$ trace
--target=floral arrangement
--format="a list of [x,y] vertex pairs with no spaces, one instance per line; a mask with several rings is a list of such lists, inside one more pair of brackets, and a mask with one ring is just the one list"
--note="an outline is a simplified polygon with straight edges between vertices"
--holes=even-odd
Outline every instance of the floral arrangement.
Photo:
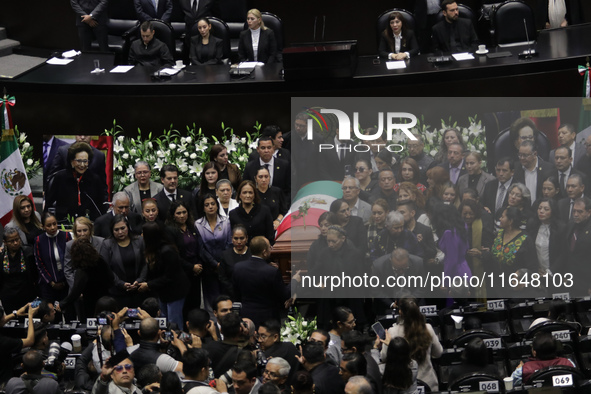
[[39,160],[33,158],[33,147],[27,140],[27,135],[19,131],[17,126],[15,126],[14,131],[15,135],[23,162],[27,177],[29,180],[41,174],[42,166]]
[[186,131],[182,133],[171,126],[158,137],[153,136],[151,131],[145,138],[139,128],[137,136],[133,137],[124,134],[123,128],[114,121],[112,130],[105,130],[105,135],[114,136],[113,154],[114,180],[113,192],[117,192],[135,181],[133,165],[138,161],[146,161],[152,168],[152,179],[159,179],[159,171],[166,164],[175,164],[179,170],[179,188],[191,190],[199,183],[203,165],[209,161],[209,153],[213,144],[220,143],[227,147],[230,162],[243,169],[247,162],[249,154],[255,149],[261,126],[258,122],[253,126],[254,132],[244,132],[245,137],[240,137],[235,134],[233,129],[221,124],[223,137],[219,139],[212,135],[208,135],[200,128],[187,126]]
[[285,321],[281,329],[281,336],[283,341],[288,341],[296,345],[302,344],[311,334],[315,330],[317,329],[317,322],[316,317],[310,321],[305,320],[301,314],[294,307],[295,316],[288,315],[288,320]]
[[[441,119],[441,129],[433,128],[429,125],[425,124],[423,116],[417,123],[417,126],[411,129],[412,133],[420,134],[423,138],[425,152],[434,157],[440,147],[441,142],[445,130],[451,128],[455,128],[461,132],[463,141],[468,151],[477,151],[481,153],[483,157],[482,167],[486,168],[487,153],[486,148],[486,137],[485,128],[477,118],[477,116],[468,118],[469,127],[464,127],[458,126],[458,121],[452,122],[451,118],[447,120]],[[392,136],[396,139],[393,142],[406,146],[407,139],[401,132]],[[409,153],[405,148],[401,153],[401,156],[404,157]]]

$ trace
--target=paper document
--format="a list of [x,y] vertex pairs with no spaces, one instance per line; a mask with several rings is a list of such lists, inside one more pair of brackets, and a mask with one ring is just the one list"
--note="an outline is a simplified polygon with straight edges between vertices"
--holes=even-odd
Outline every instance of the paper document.
[[256,66],[262,66],[265,64],[261,62],[241,62],[240,64],[239,62],[238,68],[253,68]]
[[62,53],[62,57],[67,58],[72,58],[81,54],[81,52],[79,51],[74,50],[70,50]]
[[389,70],[398,69],[402,69],[406,68],[406,63],[404,60],[401,60],[397,61],[390,61],[386,62],[387,69]]
[[171,76],[176,74],[181,71],[180,70],[180,69],[169,68],[165,68],[161,70],[160,71],[160,75],[167,75]]
[[58,65],[66,65],[73,61],[73,59],[62,59],[54,57],[46,61],[47,64]]
[[452,54],[453,58],[457,61],[467,60],[474,59],[474,56],[470,53],[466,52],[464,53],[460,53]]
[[110,73],[125,73],[132,69],[135,66],[131,65],[120,65],[110,70]]

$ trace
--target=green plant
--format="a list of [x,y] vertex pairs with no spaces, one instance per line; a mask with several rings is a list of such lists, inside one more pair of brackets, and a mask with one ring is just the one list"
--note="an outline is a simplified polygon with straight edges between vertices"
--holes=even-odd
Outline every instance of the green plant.
[[21,133],[16,125],[14,131],[15,135],[23,162],[27,177],[29,180],[41,174],[42,166],[39,160],[33,158],[33,147],[27,140],[27,136],[25,132]]
[[317,329],[317,317],[310,321],[305,320],[302,315],[298,312],[297,308],[294,308],[295,316],[288,315],[288,320],[285,321],[281,329],[281,336],[283,341],[288,341],[296,345],[303,343],[311,334],[315,330]]

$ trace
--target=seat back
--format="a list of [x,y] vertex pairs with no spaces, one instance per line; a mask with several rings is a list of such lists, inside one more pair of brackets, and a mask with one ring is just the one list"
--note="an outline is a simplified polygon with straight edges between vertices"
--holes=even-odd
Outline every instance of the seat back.
[[388,25],[388,21],[389,15],[393,12],[400,12],[403,18],[408,29],[415,30],[415,25],[416,25],[414,16],[411,12],[404,9],[394,8],[384,12],[377,18],[376,27],[376,41],[379,45],[381,35]]
[[[209,22],[212,26],[211,34],[217,38],[221,39],[223,42],[223,58],[228,59],[231,53],[230,42],[230,30],[227,24],[222,20],[218,18],[214,17],[208,17]],[[191,28],[190,32],[185,36],[183,53],[183,57],[187,62],[189,59],[189,50],[190,46],[191,38],[199,34],[197,24],[194,24]]]
[[[585,378],[584,374],[576,368],[572,367],[564,366],[550,366],[541,369],[537,371],[524,383],[527,384],[541,383],[543,387],[544,386],[554,386],[553,377],[557,376],[572,375],[572,386],[579,387],[580,384]],[[560,383],[568,383],[566,380]]]
[[481,373],[474,373],[466,375],[460,377],[450,384],[448,388],[451,390],[464,391],[481,391],[480,382],[496,382],[497,387],[497,391],[493,391],[492,387],[484,391],[486,391],[505,393],[503,380],[497,376],[489,374]]
[[[519,0],[511,0],[505,2],[498,7],[495,12],[493,18],[493,23],[495,31],[495,39],[498,46],[502,47],[531,44],[535,42],[536,34],[535,22],[533,12],[530,6]],[[524,24],[524,19],[527,26],[527,36],[526,33],[526,28]]]
[[[499,133],[494,139],[492,145],[494,148],[489,160],[493,168],[497,160],[515,150],[513,141],[511,140],[509,127]],[[543,160],[548,160],[550,150],[550,142],[545,134],[541,132],[536,134],[536,143],[538,154]]]
[[[459,16],[459,17],[471,20],[474,26],[476,26],[475,14],[471,8],[467,6],[462,4],[458,4]],[[437,22],[443,21],[445,18],[442,11],[437,14]]]
[[263,21],[266,27],[270,28],[274,32],[276,40],[277,46],[278,51],[281,52],[284,47],[284,38],[283,23],[281,19],[277,15],[267,12],[261,12]]

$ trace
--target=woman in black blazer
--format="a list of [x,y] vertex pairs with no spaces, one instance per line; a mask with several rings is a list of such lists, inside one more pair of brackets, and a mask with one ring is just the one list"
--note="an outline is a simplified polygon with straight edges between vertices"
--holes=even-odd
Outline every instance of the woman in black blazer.
[[273,31],[265,26],[262,17],[261,12],[257,9],[250,9],[247,14],[247,23],[249,28],[240,33],[238,50],[240,62],[249,61],[255,61],[265,63],[273,63],[279,61],[279,57],[277,47],[275,35]]
[[199,34],[192,37],[191,39],[190,52],[191,64],[196,65],[220,64],[223,56],[223,41],[220,39],[210,34],[212,26],[207,18],[203,17],[197,21],[197,27]]
[[536,213],[529,221],[527,227],[527,231],[530,237],[534,240],[535,246],[535,256],[538,263],[538,269],[540,273],[544,274],[549,270],[553,272],[560,272],[560,268],[566,240],[564,235],[565,225],[559,218],[558,207],[553,199],[544,197],[536,202],[533,207]]
[[[408,28],[401,13],[399,12],[392,12],[388,18],[388,25],[381,35],[379,47],[379,53],[380,57],[390,60],[401,60],[406,59],[412,56],[418,55],[419,51],[419,46],[413,31]],[[399,45],[397,48],[397,41],[399,41]]]

